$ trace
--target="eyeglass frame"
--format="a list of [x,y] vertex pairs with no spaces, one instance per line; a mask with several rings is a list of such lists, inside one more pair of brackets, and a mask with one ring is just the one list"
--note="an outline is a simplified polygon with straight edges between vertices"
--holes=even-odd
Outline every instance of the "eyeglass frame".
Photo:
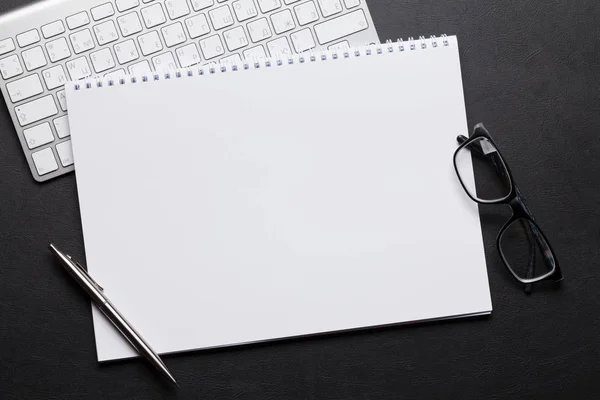
[[[512,215],[499,231],[496,238],[496,244],[497,250],[500,254],[505,267],[515,279],[526,286],[543,281],[547,281],[551,280],[555,282],[561,281],[563,277],[556,255],[549,241],[537,223],[526,203],[524,197],[516,185],[511,170],[497,145],[487,130],[482,123],[478,123],[474,128],[472,134],[467,138],[461,135],[456,138],[460,145],[454,153],[453,162],[458,179],[466,193],[472,200],[479,204],[505,204],[510,206],[512,211]],[[461,150],[473,143],[481,138],[485,138],[494,146],[496,153],[503,165],[510,183],[510,192],[504,197],[500,199],[490,200],[484,200],[474,197],[470,192],[461,178],[457,164],[457,157]],[[531,224],[530,226],[536,241],[542,251],[544,261],[552,270],[536,278],[524,279],[517,275],[510,266],[500,244],[501,237],[511,224],[520,219],[525,220]],[[491,160],[500,174],[496,159]],[[548,260],[547,251],[551,254],[552,260]],[[532,268],[533,265],[531,261],[528,270]]]

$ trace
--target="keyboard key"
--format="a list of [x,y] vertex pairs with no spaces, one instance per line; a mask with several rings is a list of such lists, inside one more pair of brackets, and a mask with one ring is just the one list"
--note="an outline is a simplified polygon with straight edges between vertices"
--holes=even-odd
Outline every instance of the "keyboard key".
[[191,1],[192,7],[195,11],[199,11],[203,9],[207,8],[213,5],[215,1],[211,0],[193,0]]
[[111,3],[106,3],[101,5],[100,5],[91,9],[92,19],[93,17],[94,21],[98,21],[111,16],[115,13],[113,6]]
[[187,3],[187,0],[165,0],[165,5],[167,13],[172,20],[176,19],[189,14],[190,10]]
[[175,61],[171,52],[165,53],[152,58],[152,60],[155,70],[159,72],[164,72],[169,70],[173,70],[177,68],[177,65]]
[[24,64],[27,70],[30,71],[41,67],[47,65],[47,61],[41,46],[37,46],[23,52],[22,55]]
[[190,38],[193,39],[209,33],[210,29],[207,18],[204,14],[199,14],[199,15],[189,18],[184,21],[188,31]]
[[65,28],[63,22],[59,20],[43,26],[41,28],[43,36],[47,39],[56,36],[65,32]]
[[24,130],[23,133],[29,149],[34,149],[43,145],[50,143],[54,141],[54,137],[49,122],[44,123]]
[[130,9],[137,7],[139,5],[139,1],[137,0],[116,0],[116,5],[119,12],[123,12]]
[[274,57],[280,55],[288,55],[292,53],[290,48],[289,43],[286,37],[281,37],[277,39],[269,42],[268,41],[267,45],[270,55]]
[[62,110],[63,111],[67,111],[67,107],[66,96],[65,90],[61,90],[56,93],[59,103],[60,107]]
[[138,63],[129,66],[128,70],[130,74],[138,75],[143,76],[149,76],[152,72],[152,70],[147,60],[145,60]]
[[219,7],[209,11],[209,16],[214,27],[214,29],[218,30],[228,26],[233,25],[233,17],[231,13],[228,4],[223,6]]
[[40,41],[40,37],[38,32],[36,28],[32,30],[28,31],[18,35],[16,37],[18,44],[20,47],[24,47]]
[[63,116],[55,119],[53,121],[57,134],[57,136],[62,139],[63,138],[70,136],[70,127],[68,118],[67,114]]
[[142,54],[145,56],[161,51],[163,48],[162,43],[158,34],[155,30],[146,34],[142,35],[138,37],[138,41]]
[[90,67],[86,58],[85,57],[81,57],[76,59],[68,61],[66,64],[67,70],[72,80],[79,80],[90,76],[91,72]]
[[182,24],[180,22],[176,22],[176,23],[166,26],[160,29],[165,40],[165,44],[169,47],[176,46],[174,45],[180,44],[186,41],[186,36],[184,32]]
[[201,61],[196,45],[193,43],[191,43],[186,46],[184,46],[176,50],[176,52],[179,62],[180,66],[183,68],[193,65],[197,64]]
[[255,5],[253,0],[237,0],[232,3],[233,8],[236,15],[237,20],[241,22],[254,17],[258,15],[258,12]]
[[355,11],[316,25],[314,27],[315,33],[320,44],[324,44],[354,33],[364,30],[368,28],[368,24],[363,10],[357,10]]
[[139,58],[139,54],[133,40],[128,40],[118,44],[114,46],[115,52],[117,59],[120,64],[124,64]]
[[111,19],[107,21],[97,25],[93,28],[96,38],[100,46],[118,40],[119,36],[115,24]]
[[219,36],[220,35],[214,35],[200,41],[200,47],[204,56],[204,58],[208,60],[218,56],[224,54],[224,50],[223,45]]
[[248,60],[258,59],[265,58],[267,57],[266,53],[262,45],[261,45],[254,47],[247,50],[243,51],[244,58]]
[[319,4],[319,5],[324,16],[324,17],[328,17],[335,14],[340,13],[342,10],[341,0],[318,0]]
[[328,50],[336,51],[339,52],[343,52],[348,49],[350,48],[349,42],[346,40],[335,44],[328,46]]
[[244,31],[243,27],[240,26],[224,32],[223,35],[225,39],[226,44],[229,51],[233,51],[248,45],[248,40]]
[[54,63],[55,62],[71,57],[71,52],[65,38],[63,37],[46,43],[46,48],[50,58],[50,61]]
[[233,54],[233,55],[226,57],[222,58],[220,61],[220,63],[228,65],[240,65],[242,61],[242,60],[239,54]]
[[58,157],[63,167],[71,166],[74,162],[72,148],[71,140],[66,141],[56,145],[56,149],[58,154]]
[[271,19],[275,32],[278,34],[294,29],[295,27],[294,19],[289,9],[286,9],[282,11],[271,15]]
[[265,13],[272,11],[281,7],[281,0],[257,0],[261,11]]
[[166,18],[161,4],[157,3],[141,10],[141,14],[145,24],[147,28],[151,28],[157,26],[166,22]]
[[24,78],[11,82],[6,85],[7,90],[10,98],[13,103],[32,97],[43,92],[43,88],[39,76],[35,74]]
[[267,18],[261,18],[248,24],[248,30],[250,37],[253,42],[257,42],[271,37],[272,33]]
[[57,65],[41,72],[44,79],[47,89],[51,90],[64,85],[67,81],[64,69],[62,65]]
[[93,53],[91,53],[90,58],[95,72],[100,73],[106,71],[115,67],[116,66],[115,61],[109,48],[105,48]]
[[84,11],[74,15],[72,15],[66,18],[67,25],[71,30],[76,29],[85,25],[89,24],[90,22],[88,14]]
[[0,40],[0,55],[2,55],[10,52],[14,50],[15,50],[15,46],[14,42],[12,38],[8,38],[6,39]]
[[15,113],[21,126],[25,126],[36,122],[45,118],[49,117],[58,113],[55,102],[52,95],[48,95],[42,98],[20,105],[15,108]]
[[74,33],[69,36],[73,49],[76,54],[79,54],[92,49],[96,46],[95,45],[91,33],[89,29],[84,29],[84,30]]
[[316,45],[311,32],[307,27],[306,29],[301,30],[290,35],[290,37],[294,46],[295,51],[299,53],[310,49],[314,48]]
[[13,55],[0,60],[0,72],[4,79],[9,79],[13,77],[17,76],[23,73],[23,69],[17,55]]
[[32,158],[35,165],[37,171],[40,176],[50,173],[58,169],[58,165],[55,158],[51,148],[47,148],[37,152],[32,153]]
[[315,21],[319,18],[316,7],[313,1],[311,1],[295,6],[294,8],[298,21],[301,26],[311,23]]
[[344,0],[344,2],[346,6],[348,9],[356,7],[360,5],[360,0]]
[[137,13],[133,12],[117,18],[117,21],[123,36],[126,37],[139,32],[142,31],[142,26]]
[[211,61],[209,61],[205,63],[202,64],[202,67],[207,67],[206,70],[211,70],[208,68],[214,68],[212,69],[216,70],[220,62],[221,61],[215,60]]
[[284,3],[287,5],[300,1],[301,0],[284,0]]
[[104,75],[104,76],[106,79],[115,81],[126,75],[126,74],[125,70],[121,68],[121,69],[114,70]]

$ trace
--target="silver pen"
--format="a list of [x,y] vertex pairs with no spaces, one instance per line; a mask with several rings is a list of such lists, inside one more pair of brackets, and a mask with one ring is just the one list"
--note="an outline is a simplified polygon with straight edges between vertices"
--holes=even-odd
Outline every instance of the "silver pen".
[[68,255],[60,251],[51,243],[50,248],[57,257],[68,272],[89,295],[98,308],[122,334],[137,351],[140,355],[144,357],[166,377],[171,381],[177,385],[176,381],[158,355],[133,327],[127,321],[112,304],[104,294],[101,286],[96,283],[82,266],[76,262]]

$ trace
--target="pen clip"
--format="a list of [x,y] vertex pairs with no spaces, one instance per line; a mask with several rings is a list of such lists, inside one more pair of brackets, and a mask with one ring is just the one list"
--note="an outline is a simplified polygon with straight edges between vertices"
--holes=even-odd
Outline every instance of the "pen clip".
[[65,255],[70,259],[73,264],[87,277],[99,290],[103,292],[104,290],[89,274],[86,269],[84,269],[82,265],[75,261],[73,259],[69,254]]

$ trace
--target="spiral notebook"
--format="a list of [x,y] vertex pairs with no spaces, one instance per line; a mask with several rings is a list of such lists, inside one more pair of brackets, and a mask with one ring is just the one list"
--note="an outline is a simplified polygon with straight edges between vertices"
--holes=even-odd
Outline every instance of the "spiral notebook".
[[[477,206],[464,195],[452,167],[457,134],[467,133],[457,38],[442,37],[204,67],[163,74],[68,83],[67,96],[88,269],[106,293],[160,354],[429,320],[487,314],[492,310]],[[131,357],[137,355],[95,308],[92,313],[99,361]]]

